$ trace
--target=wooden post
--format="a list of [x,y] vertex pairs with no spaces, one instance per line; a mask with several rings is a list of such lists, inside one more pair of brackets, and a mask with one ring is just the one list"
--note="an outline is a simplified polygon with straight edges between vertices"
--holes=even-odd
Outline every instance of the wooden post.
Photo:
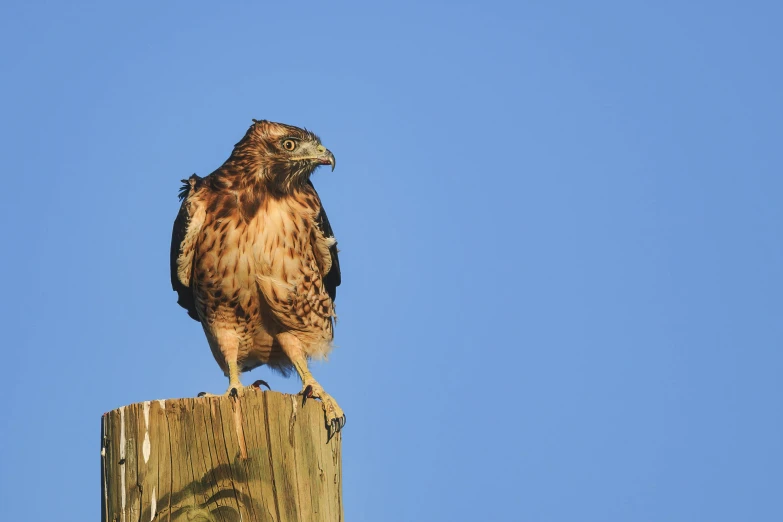
[[343,521],[341,471],[341,433],[328,442],[321,405],[312,399],[302,406],[301,397],[273,392],[253,391],[240,398],[216,397],[157,400],[125,406],[105,414],[102,420],[102,521],[107,522],[178,522]]

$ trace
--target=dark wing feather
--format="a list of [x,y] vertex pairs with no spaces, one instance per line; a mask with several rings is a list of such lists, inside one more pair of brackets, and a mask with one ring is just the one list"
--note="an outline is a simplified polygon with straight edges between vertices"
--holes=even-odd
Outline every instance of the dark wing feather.
[[[329,272],[323,278],[324,286],[333,302],[335,301],[337,288],[341,283],[341,276],[338,253],[336,243],[330,247],[330,252],[332,264]],[[321,208],[316,220],[320,230],[326,237],[334,237],[334,233],[332,229],[322,203]],[[314,186],[312,191],[315,191]]]
[[178,295],[178,304],[187,310],[189,316],[195,320],[200,321],[196,311],[194,298],[192,290],[189,286],[185,286],[179,279],[177,274],[178,270],[177,261],[181,248],[181,244],[186,235],[189,221],[187,206],[187,199],[194,186],[203,179],[194,174],[189,180],[182,180],[183,184],[179,192],[179,198],[182,203],[173,227],[170,255],[170,259],[171,281],[173,289]]

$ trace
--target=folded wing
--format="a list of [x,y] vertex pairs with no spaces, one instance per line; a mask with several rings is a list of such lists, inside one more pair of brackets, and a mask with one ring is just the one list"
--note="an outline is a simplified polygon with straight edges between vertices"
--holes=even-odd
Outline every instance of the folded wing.
[[182,203],[173,227],[170,257],[171,281],[173,289],[178,293],[178,304],[187,310],[189,316],[195,320],[200,321],[195,305],[195,301],[191,285],[191,280],[194,254],[198,237],[205,218],[205,204],[197,195],[197,189],[202,179],[194,174],[188,179],[183,181],[183,185],[180,190],[179,197]]

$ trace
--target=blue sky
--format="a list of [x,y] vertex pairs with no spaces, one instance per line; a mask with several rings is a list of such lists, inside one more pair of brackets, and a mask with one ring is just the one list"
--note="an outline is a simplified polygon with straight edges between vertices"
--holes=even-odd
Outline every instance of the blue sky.
[[[226,384],[197,325],[177,305],[169,284],[168,250],[180,179],[219,167],[254,117],[305,126],[319,134],[338,159],[334,174],[322,168],[314,177],[340,244],[343,281],[338,293],[337,347],[328,363],[313,365],[314,374],[348,413],[343,449],[345,514],[353,521],[782,521],[783,441],[783,247],[780,240],[783,151],[783,7],[773,2],[672,2],[660,1],[387,3],[341,2],[6,3],[0,10],[2,198],[2,378],[6,389],[0,438],[0,497],[5,520],[90,520],[99,517],[99,420],[103,411],[145,400],[224,391]],[[277,391],[298,392],[299,380],[277,378],[261,367],[244,379],[266,378]]]

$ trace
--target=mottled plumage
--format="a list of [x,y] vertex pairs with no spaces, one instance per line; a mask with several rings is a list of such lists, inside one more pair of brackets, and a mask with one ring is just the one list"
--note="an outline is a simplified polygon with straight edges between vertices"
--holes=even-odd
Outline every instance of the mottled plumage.
[[287,375],[294,367],[303,381],[303,394],[322,399],[331,435],[344,425],[344,415],[335,401],[326,394],[307,369],[307,359],[324,356],[330,351],[333,334],[336,287],[340,284],[340,271],[335,238],[319,197],[309,179],[316,166],[335,163],[334,157],[311,132],[283,124],[255,120],[224,165],[206,177],[190,176],[180,191],[182,204],[174,225],[171,252],[172,286],[178,294],[178,302],[194,320],[201,322],[214,357],[230,380],[229,391],[242,392],[239,374],[265,364]]

